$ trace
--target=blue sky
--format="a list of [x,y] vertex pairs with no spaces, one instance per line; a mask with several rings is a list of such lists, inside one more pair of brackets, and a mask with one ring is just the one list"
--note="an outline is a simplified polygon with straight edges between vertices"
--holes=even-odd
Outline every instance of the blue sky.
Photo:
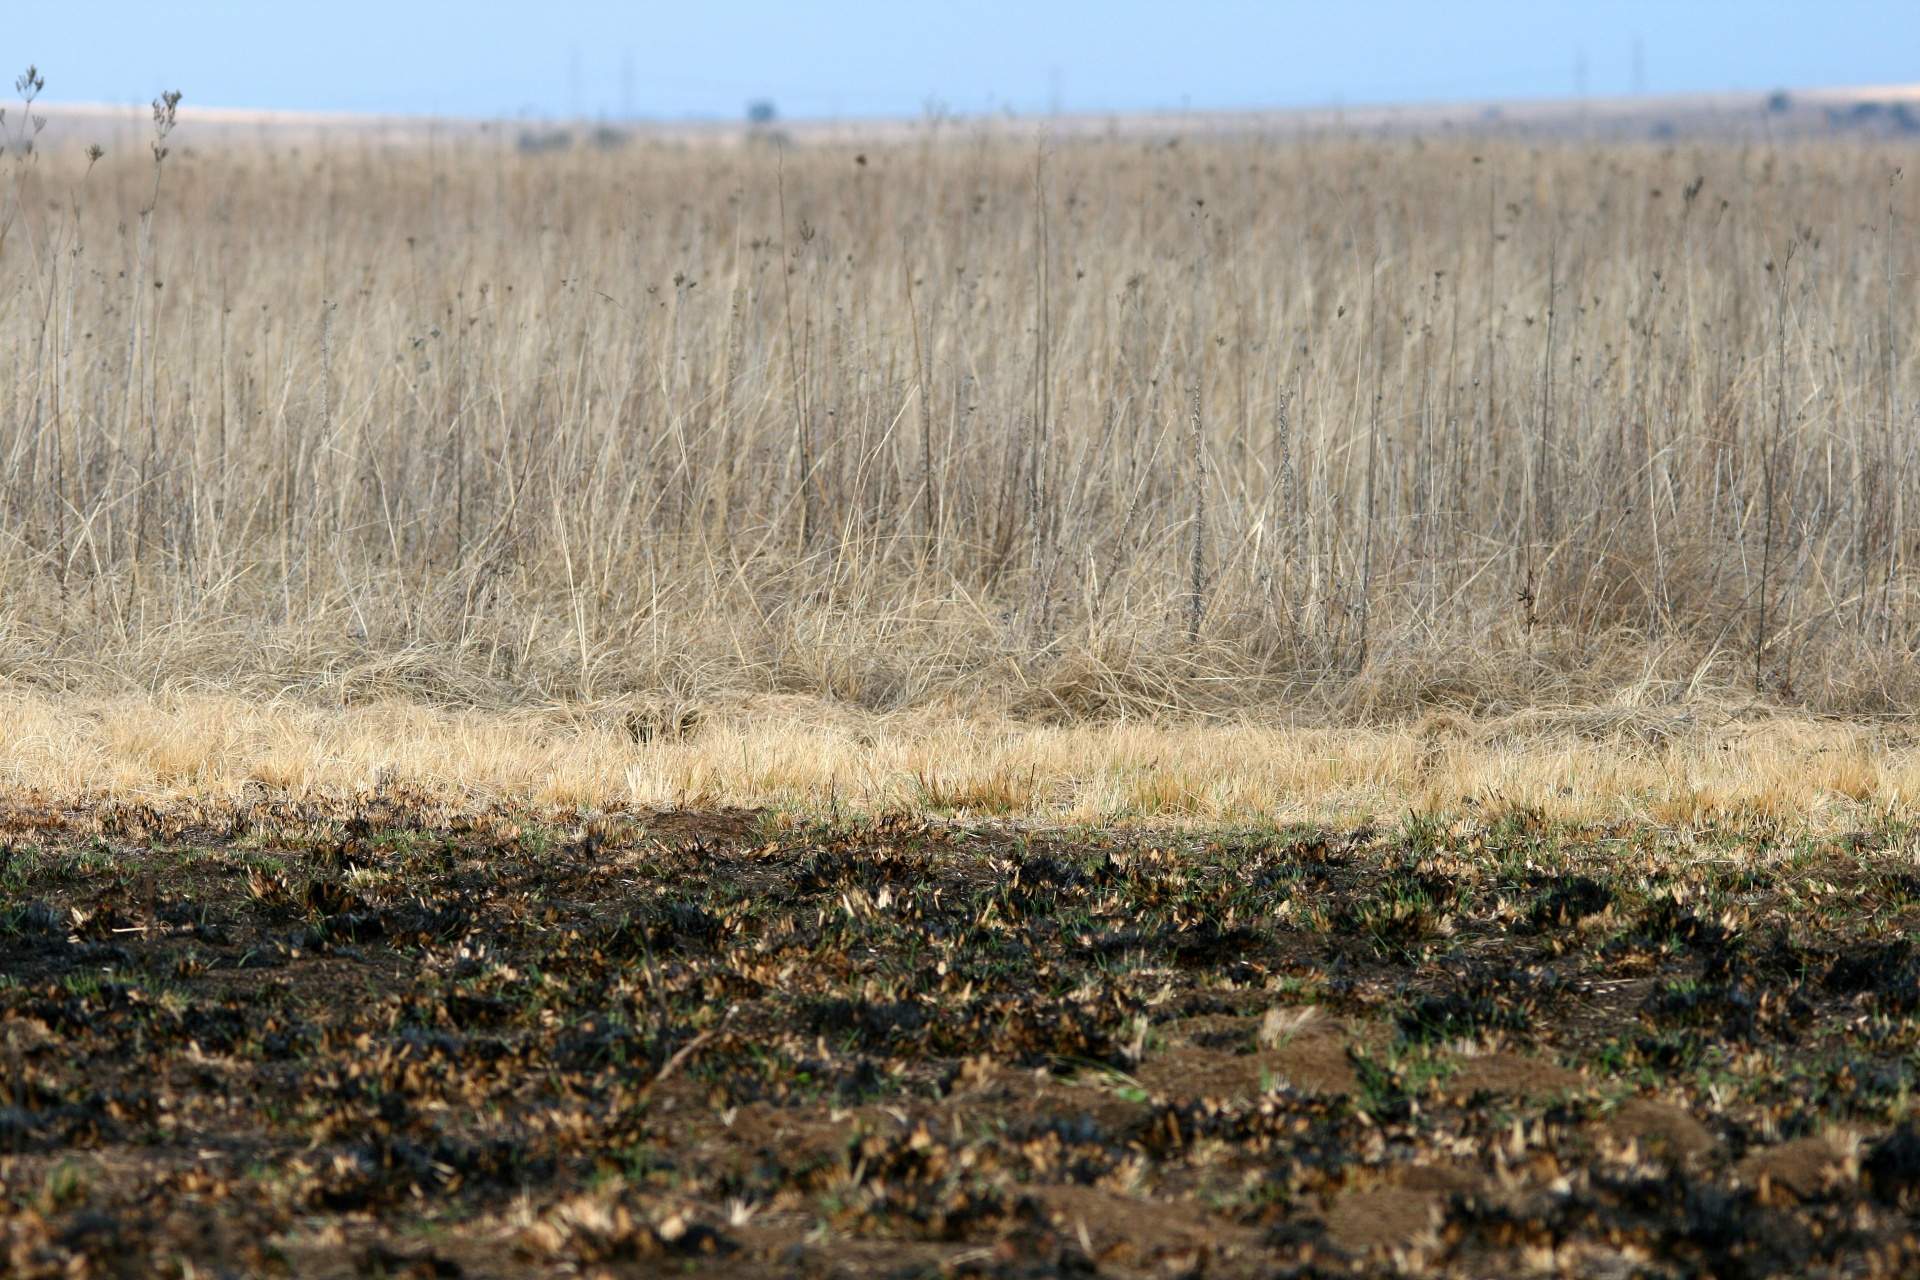
[[827,0],[782,4],[735,0],[675,4],[574,0],[438,3],[421,0],[168,0],[53,0],[14,7],[0,33],[0,67],[41,66],[49,100],[143,102],[163,88],[180,88],[194,105],[494,116],[575,114],[664,118],[737,118],[752,99],[771,99],[785,117],[917,115],[933,102],[960,114],[1303,106],[1611,94],[1876,84],[1920,80],[1920,3],[1910,0],[1807,3],[1796,0],[1454,0],[1453,4],[1392,0],[1185,0],[975,0],[971,4]]

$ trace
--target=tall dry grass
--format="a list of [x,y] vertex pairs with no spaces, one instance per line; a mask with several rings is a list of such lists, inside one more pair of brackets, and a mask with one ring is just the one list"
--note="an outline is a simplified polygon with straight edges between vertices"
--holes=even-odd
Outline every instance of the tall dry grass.
[[1432,704],[1496,715],[1539,704],[1642,706],[1711,694],[1859,713],[1912,706],[1920,491],[1913,188],[1908,144],[1530,146],[1491,138],[1075,139],[951,125],[871,145],[647,145],[527,157],[502,140],[195,150],[183,131],[168,154],[13,149],[0,159],[0,677],[45,689],[196,688],[339,703],[389,697],[496,707],[792,693],[877,710],[922,706],[1079,721],[1225,710],[1386,719]]

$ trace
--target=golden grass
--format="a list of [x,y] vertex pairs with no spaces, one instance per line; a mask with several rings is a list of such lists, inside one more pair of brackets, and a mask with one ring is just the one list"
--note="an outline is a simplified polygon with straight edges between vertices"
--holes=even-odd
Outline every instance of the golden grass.
[[569,812],[730,805],[774,807],[813,815],[917,811],[1054,826],[1084,823],[1194,827],[1248,823],[1399,821],[1411,810],[1446,817],[1530,808],[1549,818],[1596,822],[1649,821],[1670,826],[1758,820],[1811,830],[1841,830],[1909,812],[1920,799],[1920,739],[1906,729],[1693,705],[1655,710],[1543,712],[1476,722],[1442,714],[1400,727],[1306,727],[1253,723],[1031,725],[984,717],[871,714],[799,698],[758,698],[710,712],[689,736],[635,741],[628,705],[498,712],[436,709],[396,702],[329,709],[207,695],[96,699],[13,690],[0,699],[0,783],[47,797],[155,802],[311,794],[346,796],[397,786],[459,804],[502,803]]

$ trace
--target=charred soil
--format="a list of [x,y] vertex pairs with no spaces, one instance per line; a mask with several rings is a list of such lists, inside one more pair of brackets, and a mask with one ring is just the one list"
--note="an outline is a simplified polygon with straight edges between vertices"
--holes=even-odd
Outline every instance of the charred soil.
[[1920,1131],[1908,1115],[1920,1029],[1920,876],[1904,829],[1826,840],[1769,829],[1561,829],[1521,811],[1379,830],[1022,832],[903,817],[818,827],[753,812],[596,815],[570,824],[502,810],[459,812],[394,797],[183,809],[11,807],[0,820],[0,1273],[24,1276],[755,1274],[862,1276],[1427,1273],[1721,1276],[1912,1274],[1920,1265]]

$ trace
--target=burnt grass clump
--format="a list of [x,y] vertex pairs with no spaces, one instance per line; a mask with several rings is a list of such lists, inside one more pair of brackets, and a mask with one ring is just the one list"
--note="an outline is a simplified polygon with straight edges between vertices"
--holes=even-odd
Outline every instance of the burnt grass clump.
[[817,826],[753,812],[593,814],[570,821],[388,796],[368,801],[0,811],[0,1274],[26,1276],[729,1274],[884,1276],[1519,1274],[1718,1276],[1913,1274],[1920,1262],[1920,1132],[1910,1104],[1920,1046],[1920,899],[1903,828],[1836,842],[1756,830],[1559,829],[1529,814],[1358,831],[1035,832],[906,818]]

